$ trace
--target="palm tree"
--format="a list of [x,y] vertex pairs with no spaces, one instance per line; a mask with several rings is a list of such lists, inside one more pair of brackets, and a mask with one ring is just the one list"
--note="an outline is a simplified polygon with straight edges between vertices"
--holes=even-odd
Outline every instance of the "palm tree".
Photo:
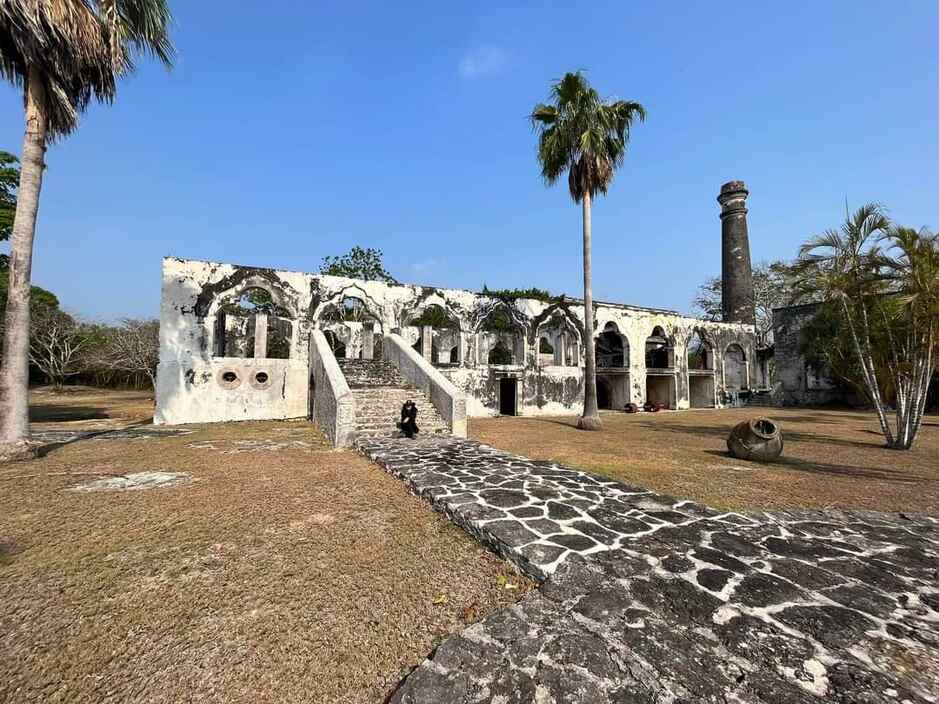
[[[863,389],[874,408],[887,446],[894,449],[910,449],[920,426],[925,407],[928,388],[936,367],[936,348],[939,342],[939,239],[928,231],[892,226],[879,204],[868,204],[847,215],[840,229],[828,231],[811,239],[802,246],[795,270],[798,275],[798,288],[814,297],[834,303],[839,309],[860,367]],[[895,396],[893,426],[888,419],[887,395],[879,377],[885,377]]]
[[585,382],[584,411],[578,422],[578,428],[598,431],[601,427],[597,404],[591,269],[591,203],[596,194],[606,194],[613,179],[615,169],[623,163],[632,124],[635,120],[644,121],[646,113],[641,103],[626,101],[604,101],[580,72],[567,74],[551,86],[551,104],[537,104],[531,114],[532,124],[539,134],[538,155],[543,177],[547,185],[553,185],[567,171],[570,195],[576,203],[582,203],[583,219],[583,233]]
[[24,91],[25,127],[16,212],[12,231],[9,267],[9,292],[5,318],[5,333],[0,371],[0,454],[14,454],[28,439],[28,360],[30,316],[29,299],[33,246],[46,149],[50,142],[68,135],[76,129],[78,117],[92,99],[108,103],[115,97],[117,76],[133,69],[133,55],[142,53],[154,56],[169,67],[174,51],[167,32],[172,18],[165,0],[4,0],[0,5],[0,72],[11,83]]

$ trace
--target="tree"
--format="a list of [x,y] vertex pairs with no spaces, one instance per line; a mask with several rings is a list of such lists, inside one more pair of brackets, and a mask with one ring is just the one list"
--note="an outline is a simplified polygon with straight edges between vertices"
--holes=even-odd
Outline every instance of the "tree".
[[[842,226],[812,238],[802,246],[796,270],[800,289],[820,297],[839,311],[841,324],[848,334],[864,391],[875,409],[887,446],[896,449],[909,449],[913,444],[923,416],[930,382],[936,370],[939,322],[939,239],[928,231],[892,226],[879,204],[868,204],[847,215]],[[893,425],[888,418],[887,399],[891,394],[895,397]],[[888,370],[890,389],[885,389],[880,377],[884,368]]]
[[537,104],[531,114],[532,125],[538,133],[538,155],[542,176],[548,186],[553,185],[567,172],[569,191],[574,203],[582,203],[583,223],[583,237],[585,386],[583,415],[578,422],[578,427],[587,430],[600,430],[601,426],[597,403],[595,350],[593,343],[593,316],[591,260],[591,200],[599,194],[606,194],[612,182],[615,170],[623,161],[634,120],[644,121],[646,113],[641,103],[628,101],[604,101],[580,72],[567,74],[551,86],[551,104]]
[[134,54],[151,54],[169,67],[173,50],[167,31],[172,18],[165,0],[4,0],[0,5],[0,71],[9,82],[24,91],[25,126],[16,209],[11,235],[9,296],[6,308],[3,362],[0,371],[0,454],[14,455],[24,449],[28,434],[28,364],[30,321],[29,299],[33,245],[48,142],[68,135],[76,129],[78,116],[93,99],[109,104],[115,97],[117,77],[133,69]]
[[[8,241],[11,235],[16,205],[16,191],[20,175],[17,156],[4,151],[0,151],[0,242]],[[8,256],[0,253],[0,273],[8,267]]]
[[40,306],[31,318],[29,357],[30,362],[43,373],[56,388],[61,388],[67,378],[80,372],[80,354],[88,341],[81,328],[72,317],[57,308]]
[[[772,344],[773,309],[793,302],[791,298],[793,277],[787,264],[780,261],[771,263],[761,262],[752,269],[753,293],[753,303],[755,312],[757,344],[762,348]],[[720,277],[711,277],[700,285],[692,302],[693,309],[705,319],[715,321],[722,321],[722,283]]]
[[[31,286],[30,293],[30,309],[34,312],[38,309],[47,308],[59,308],[59,300],[54,294],[38,286]],[[4,270],[0,269],[0,311],[5,310],[8,297],[9,279],[9,272]],[[2,354],[4,333],[5,327],[4,319],[0,316],[0,354]],[[2,356],[0,356],[0,364],[2,364]]]
[[320,269],[321,274],[359,279],[367,281],[383,281],[390,284],[398,284],[397,280],[384,268],[382,251],[377,249],[354,246],[347,254],[340,256],[324,256]]
[[131,375],[144,374],[150,381],[151,385],[155,388],[157,366],[159,361],[159,320],[123,319],[120,326],[109,329],[99,356],[100,364],[106,369]]

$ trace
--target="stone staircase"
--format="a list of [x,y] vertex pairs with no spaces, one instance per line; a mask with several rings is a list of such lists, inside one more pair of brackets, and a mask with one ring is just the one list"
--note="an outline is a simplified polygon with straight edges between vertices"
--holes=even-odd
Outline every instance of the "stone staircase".
[[356,419],[356,435],[361,436],[386,436],[395,435],[399,432],[396,425],[400,418],[400,408],[406,400],[411,399],[418,405],[417,423],[420,436],[439,434],[448,434],[450,429],[424,392],[412,386],[403,378],[395,365],[391,362],[380,360],[338,359],[338,363],[354,396]]

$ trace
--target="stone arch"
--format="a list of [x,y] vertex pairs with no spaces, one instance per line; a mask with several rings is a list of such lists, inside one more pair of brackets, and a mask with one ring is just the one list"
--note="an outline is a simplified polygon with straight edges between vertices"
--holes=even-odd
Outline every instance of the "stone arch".
[[716,402],[715,390],[715,361],[714,346],[709,339],[706,332],[696,327],[692,331],[688,338],[686,345],[686,354],[688,401],[691,408],[709,408],[714,407]]
[[430,362],[436,366],[456,366],[460,364],[463,352],[463,340],[460,319],[452,309],[445,305],[431,301],[403,318],[406,327],[415,328],[418,338],[412,347],[423,356],[426,352],[424,335],[430,333]]
[[687,362],[689,370],[700,371],[712,371],[715,369],[714,346],[707,336],[706,332],[696,327],[692,331],[687,340],[686,349]]
[[334,347],[334,354],[339,357],[337,350],[343,353],[344,357],[354,359],[375,359],[377,349],[380,356],[380,343],[384,330],[384,326],[380,307],[375,305],[368,296],[353,286],[341,291],[320,306],[315,319],[316,325],[326,333],[331,332],[332,338],[341,342],[341,347]]
[[[212,345],[214,357],[233,358],[288,359],[293,348],[296,323],[295,315],[279,303],[284,300],[282,295],[269,287],[264,280],[253,281],[249,277],[234,288],[219,296],[211,303],[214,319],[214,327]],[[261,282],[266,285],[250,285]]]
[[645,344],[645,364],[647,369],[670,369],[675,367],[674,352],[674,342],[667,334],[662,326],[656,324],[646,339]]
[[[487,364],[525,365],[525,346],[527,327],[516,311],[503,302],[499,302],[478,319],[475,329],[478,348],[477,359],[481,362],[485,359]],[[500,351],[494,356],[490,353],[498,347]],[[511,361],[488,361],[492,359],[509,360]],[[502,352],[502,348],[508,351],[508,355]]]
[[605,324],[603,328],[596,336],[594,342],[597,368],[628,368],[630,364],[630,345],[627,337],[620,332],[618,325],[611,320]]
[[[568,366],[578,366],[580,361],[580,347],[581,333],[566,311],[557,308],[536,327],[534,344],[539,364],[543,365]],[[546,340],[551,349],[549,353],[543,349],[542,340]]]

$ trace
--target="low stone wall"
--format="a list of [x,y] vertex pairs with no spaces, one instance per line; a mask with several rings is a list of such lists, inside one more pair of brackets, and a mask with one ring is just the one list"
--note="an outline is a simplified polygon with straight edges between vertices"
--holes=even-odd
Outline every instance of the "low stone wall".
[[313,398],[312,419],[316,426],[320,428],[335,447],[349,447],[352,443],[352,436],[355,426],[355,409],[352,393],[322,331],[317,329],[311,332],[310,358],[313,380]]
[[157,371],[155,425],[259,420],[281,420],[306,417],[308,410],[308,374],[305,362],[294,359],[212,358],[207,361],[191,355],[180,361],[166,360],[159,362]]
[[426,393],[441,416],[448,424],[453,435],[460,437],[467,437],[466,416],[466,396],[461,392],[430,363],[409,346],[399,334],[389,334],[384,337],[383,358],[394,363],[409,382]]

